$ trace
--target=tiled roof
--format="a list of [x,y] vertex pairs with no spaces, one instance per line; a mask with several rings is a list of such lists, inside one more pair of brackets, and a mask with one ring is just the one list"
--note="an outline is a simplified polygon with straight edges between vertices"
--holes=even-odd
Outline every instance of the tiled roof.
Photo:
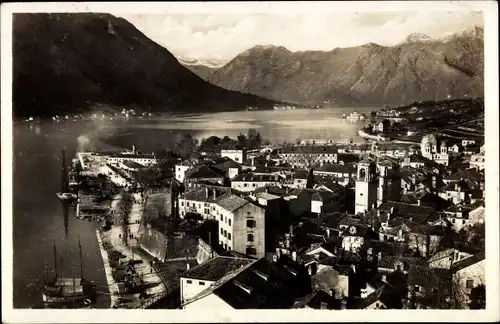
[[468,258],[459,261],[453,264],[451,268],[452,271],[455,272],[459,271],[465,268],[481,261],[485,259],[485,251],[482,251],[482,252],[475,254],[472,256]]
[[144,166],[140,164],[133,161],[127,161],[127,160],[121,163],[125,164],[124,165],[130,168],[134,168],[138,169],[139,168],[144,168]]
[[233,212],[242,207],[250,203],[249,201],[236,195],[233,194],[228,196],[222,198],[222,199],[217,201],[217,204],[221,207],[230,212]]
[[261,174],[257,175],[253,174],[240,174],[231,181],[234,182],[277,182],[281,179],[279,176],[275,175],[271,175]]
[[326,305],[326,309],[341,309],[341,300],[338,300],[331,296],[327,293],[322,290],[320,290],[312,293],[296,303],[293,308],[301,308],[308,307],[314,309],[321,309],[322,305]]
[[380,268],[391,269],[395,269],[396,264],[399,262],[403,263],[403,269],[400,270],[407,270],[413,265],[425,265],[425,263],[421,258],[417,258],[398,256],[384,255],[380,261],[378,263],[378,267]]
[[[185,199],[185,200],[205,202],[212,201],[214,200],[214,190],[216,193],[216,199],[222,195],[226,195],[231,193],[231,189],[225,187],[208,186],[196,188],[185,193],[179,196],[180,199]],[[208,196],[207,194],[208,191]]]
[[244,258],[233,257],[225,256],[218,256],[203,263],[197,266],[182,274],[182,277],[203,280],[213,281],[217,281],[224,277],[228,272],[235,271],[255,260]]
[[480,181],[483,177],[475,168],[470,168],[465,170],[461,170],[445,178],[445,180],[450,181],[459,181],[467,179],[476,183]]
[[307,179],[309,174],[309,171],[305,170],[296,170],[294,176],[295,179]]
[[435,212],[434,208],[422,206],[413,205],[400,202],[390,201],[382,203],[378,209],[382,211],[389,212],[391,211],[391,208],[393,208],[393,214],[391,218],[397,217],[401,217],[405,219],[411,219],[415,222],[420,223],[426,222],[429,217]]
[[317,201],[321,201],[324,203],[328,203],[336,199],[337,195],[335,193],[328,191],[321,191],[314,193],[312,196],[312,200]]
[[425,190],[421,190],[416,192],[406,194],[401,197],[401,201],[405,203],[412,204],[417,204],[420,199],[420,205],[422,206],[434,208],[437,210],[442,210],[448,207],[451,203],[435,194],[429,192]]
[[275,195],[265,192],[258,192],[260,193],[255,193],[256,198],[258,199],[271,200],[280,199],[281,197],[282,196]]
[[210,166],[204,165],[194,167],[186,172],[186,179],[197,179],[203,178],[201,179],[212,178],[224,178],[224,176],[220,173],[216,171],[216,169]]
[[349,164],[338,164],[326,163],[321,166],[315,169],[313,172],[320,173],[355,173],[357,169],[353,166]]
[[283,147],[282,152],[284,154],[333,154],[338,152],[338,148],[334,146],[324,146],[309,145],[305,146],[289,146]]
[[215,167],[221,170],[227,171],[228,170],[232,168],[235,168],[240,169],[241,167],[242,166],[233,160],[227,157],[222,157],[213,161]]
[[318,189],[318,187],[323,186],[334,192],[337,192],[345,190],[345,187],[342,185],[331,181],[325,180],[326,181],[321,181],[316,185],[314,189]]
[[293,305],[300,289],[298,282],[298,277],[291,272],[294,270],[289,270],[283,266],[278,265],[263,258],[251,264],[249,267],[245,268],[235,276],[229,280],[213,290],[213,293],[235,309],[276,309],[291,308]]

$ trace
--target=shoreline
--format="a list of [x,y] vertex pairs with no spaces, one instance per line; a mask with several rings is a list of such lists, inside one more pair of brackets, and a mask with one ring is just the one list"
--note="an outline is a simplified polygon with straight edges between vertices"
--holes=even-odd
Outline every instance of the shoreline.
[[104,266],[107,281],[108,285],[110,299],[110,303],[109,308],[113,308],[118,305],[119,295],[119,290],[118,285],[113,278],[112,273],[112,269],[109,261],[109,257],[107,252],[104,248],[103,241],[99,229],[96,229],[96,235]]

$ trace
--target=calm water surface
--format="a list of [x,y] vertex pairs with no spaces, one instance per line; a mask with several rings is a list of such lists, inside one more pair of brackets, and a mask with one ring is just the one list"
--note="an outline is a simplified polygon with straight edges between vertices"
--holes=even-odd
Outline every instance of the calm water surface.
[[348,114],[354,110],[368,114],[373,108],[341,109],[247,112],[204,114],[187,116],[128,120],[84,121],[68,121],[61,123],[44,122],[37,124],[14,124],[14,185],[13,189],[14,263],[14,308],[42,308],[41,293],[45,261],[53,268],[53,241],[63,255],[63,268],[65,276],[70,276],[73,261],[78,274],[78,236],[82,241],[84,264],[84,277],[97,282],[99,293],[97,307],[104,308],[109,305],[108,291],[102,262],[95,236],[95,223],[76,219],[73,210],[65,211],[55,195],[61,185],[61,150],[66,147],[68,165],[76,150],[113,149],[135,145],[144,151],[157,150],[168,146],[183,133],[189,133],[198,138],[205,138],[214,135],[235,137],[251,128],[257,129],[262,137],[277,142],[294,142],[298,139],[324,138],[333,140],[350,138],[356,141],[356,132],[364,123],[351,123],[341,119],[343,113]]

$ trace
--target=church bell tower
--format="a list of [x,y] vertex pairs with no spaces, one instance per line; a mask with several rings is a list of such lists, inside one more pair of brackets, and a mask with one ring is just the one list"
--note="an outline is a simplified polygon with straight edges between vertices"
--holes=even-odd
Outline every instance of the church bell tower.
[[362,213],[368,210],[370,210],[376,207],[377,199],[377,182],[376,167],[374,162],[366,159],[359,162],[357,166],[357,177],[355,187],[355,214]]

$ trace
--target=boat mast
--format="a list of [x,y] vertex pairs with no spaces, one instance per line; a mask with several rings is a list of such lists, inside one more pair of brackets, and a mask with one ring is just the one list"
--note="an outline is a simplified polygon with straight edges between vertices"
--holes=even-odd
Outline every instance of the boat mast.
[[60,267],[59,273],[61,278],[63,278],[62,265],[62,254],[60,254],[59,269]]
[[68,177],[66,168],[65,159],[65,149],[63,149],[62,152],[62,163],[61,167],[62,177],[62,192],[68,192],[68,181],[67,177]]
[[55,243],[55,240],[54,243],[53,247],[54,251],[54,270],[56,274],[56,279],[59,276],[57,260],[57,251]]
[[83,263],[82,252],[82,248],[80,240],[80,238],[78,235],[79,250],[80,266],[80,276],[82,280],[83,278]]

